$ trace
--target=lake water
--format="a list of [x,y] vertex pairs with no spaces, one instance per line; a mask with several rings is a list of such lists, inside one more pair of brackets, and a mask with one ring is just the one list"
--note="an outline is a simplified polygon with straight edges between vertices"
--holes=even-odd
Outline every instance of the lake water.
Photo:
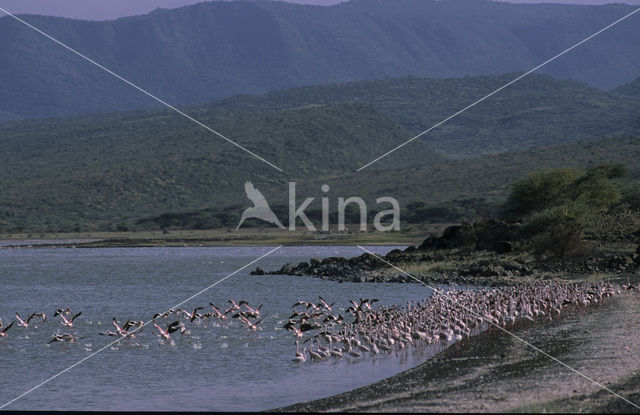
[[[259,266],[265,269],[277,269],[285,263],[337,255],[348,257],[360,255],[362,251],[356,247],[284,247],[183,305],[186,310],[212,303],[227,308],[227,299],[244,299],[254,306],[264,304],[261,311],[266,317],[259,331],[251,332],[241,326],[237,320],[223,326],[213,320],[199,324],[188,323],[191,333],[185,336],[174,334],[174,345],[164,344],[153,334],[157,332],[150,324],[137,336],[138,346],[124,342],[99,353],[10,405],[5,409],[92,410],[182,410],[244,411],[263,410],[328,396],[366,385],[408,369],[424,361],[427,356],[417,350],[407,355],[313,363],[293,364],[294,337],[280,328],[291,312],[290,307],[298,300],[317,301],[319,295],[343,310],[349,306],[348,299],[379,297],[381,305],[403,305],[406,301],[428,298],[430,289],[415,284],[339,283],[308,277],[276,276],[250,276],[249,272]],[[36,321],[28,328],[13,326],[0,341],[0,406],[110,343],[115,338],[98,335],[101,331],[113,330],[111,318],[149,321],[155,312],[163,312],[269,251],[271,247],[244,247],[240,248],[182,248],[84,249],[62,248],[0,249],[0,278],[2,290],[0,317],[6,326],[18,312],[23,317],[33,312],[47,312],[47,322]],[[80,345],[62,343],[47,344],[54,334],[68,331],[53,316],[53,310],[64,307],[83,314],[76,320],[75,332],[80,336]],[[383,254],[396,247],[367,247],[372,251]]]

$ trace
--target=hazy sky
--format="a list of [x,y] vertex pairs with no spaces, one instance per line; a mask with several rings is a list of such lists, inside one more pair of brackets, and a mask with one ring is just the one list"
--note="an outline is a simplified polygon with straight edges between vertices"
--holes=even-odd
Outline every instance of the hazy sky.
[[[202,0],[0,0],[0,6],[10,12],[15,13],[27,13],[51,15],[94,20],[106,20],[130,15],[145,14],[157,8],[175,8],[204,1]],[[556,3],[589,4],[626,3],[640,6],[640,0],[507,0],[514,3]],[[322,5],[338,4],[341,0],[289,0],[289,2]]]

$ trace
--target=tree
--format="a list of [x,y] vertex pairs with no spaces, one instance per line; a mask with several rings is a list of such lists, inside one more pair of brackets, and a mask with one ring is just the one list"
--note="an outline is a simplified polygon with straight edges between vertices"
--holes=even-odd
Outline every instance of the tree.
[[546,208],[554,201],[566,195],[569,187],[585,173],[577,169],[557,169],[555,170],[544,170],[527,175],[524,179],[514,183],[506,204],[506,211],[511,215],[517,218],[520,218],[530,213]]
[[505,210],[514,219],[524,221],[525,234],[531,237],[534,254],[539,257],[549,254],[555,257],[563,258],[578,252],[582,248],[584,231],[590,218],[606,210],[623,199],[619,183],[615,180],[625,176],[626,172],[621,164],[606,163],[587,170],[565,169],[545,170],[533,173],[514,184],[505,206]]

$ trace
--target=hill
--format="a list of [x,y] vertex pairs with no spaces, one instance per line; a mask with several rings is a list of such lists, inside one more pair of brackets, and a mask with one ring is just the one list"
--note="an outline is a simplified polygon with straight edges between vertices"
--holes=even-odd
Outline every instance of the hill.
[[620,94],[629,96],[640,99],[640,77],[633,81],[623,85],[619,87],[614,90],[615,92]]
[[[265,1],[208,2],[171,10],[157,10],[147,15],[102,22],[92,22],[41,16],[24,16],[27,21],[164,99],[178,105],[202,103],[242,93],[260,93],[287,87],[408,76],[448,77],[502,73],[529,69],[631,11],[633,7],[622,5],[592,6],[511,4],[479,0],[355,0],[328,7],[320,7]],[[0,95],[0,109],[22,118],[61,116],[150,107],[156,103],[7,16],[0,18],[0,79],[5,80]],[[640,38],[640,26],[625,21],[544,68],[544,72],[563,78],[569,78],[602,88],[612,88],[634,79],[640,70],[640,57],[634,39]]]
[[[637,99],[593,88],[579,82],[560,80],[544,75],[531,75],[423,136],[423,140],[433,149],[450,157],[467,157],[558,144],[608,136],[635,135],[640,134],[640,118],[637,110],[639,103]],[[295,106],[315,104],[332,104],[348,102],[365,103],[390,117],[413,133],[421,132],[515,78],[518,74],[443,79],[423,78],[402,78],[295,88],[273,92],[260,96],[237,96],[213,104],[206,110],[224,113],[235,113],[248,110],[280,109]]]
[[[592,140],[461,160],[445,160],[428,165],[374,171],[315,180],[298,184],[297,192],[302,195],[319,196],[321,184],[328,184],[331,189],[329,193],[332,223],[336,223],[336,197],[360,196],[367,202],[370,224],[377,210],[387,209],[388,205],[377,207],[375,199],[384,196],[395,197],[401,204],[401,220],[411,223],[436,222],[452,222],[499,215],[512,184],[529,173],[548,168],[591,168],[603,163],[615,162],[624,164],[628,170],[631,182],[637,184],[635,208],[640,208],[640,165],[636,162],[640,155],[640,137]],[[152,229],[198,229],[207,228],[214,224],[218,226],[235,227],[246,204],[242,203],[223,208],[215,207],[199,210],[166,212],[162,215],[144,217],[128,224],[131,229],[145,230]],[[305,211],[310,219],[318,225],[321,221],[321,204],[317,197]],[[287,218],[287,203],[277,203],[283,198],[274,198],[273,210],[282,218]],[[347,223],[351,217],[356,224],[360,213],[347,211]]]
[[[0,123],[0,161],[4,174],[0,175],[0,231],[31,230],[70,230],[115,229],[119,223],[145,216],[180,210],[245,203],[243,182],[252,181],[267,196],[273,187],[286,192],[287,182],[318,177],[334,177],[348,172],[377,155],[383,145],[404,140],[408,132],[387,117],[365,106],[354,104],[344,104],[333,106],[319,106],[218,117],[199,112],[202,121],[284,169],[283,174],[179,116],[165,111],[148,111],[63,119]],[[419,146],[411,152],[396,155],[378,166],[413,165],[439,161],[443,158],[424,146]]]
[[[406,207],[415,202],[414,207],[403,212],[408,215],[417,214],[424,220],[437,221],[468,219],[480,216],[492,216],[498,214],[499,207],[504,201],[510,189],[510,185],[529,173],[548,168],[591,168],[603,163],[622,163],[628,171],[631,181],[640,185],[640,165],[637,161],[640,156],[640,137],[591,140],[486,156],[463,160],[453,160],[429,165],[373,172],[364,171],[360,174],[337,177],[327,182],[336,194],[348,193],[358,188],[358,193],[370,202],[383,195],[394,196]],[[308,188],[313,189],[317,184],[311,183]],[[310,191],[301,186],[300,192]]]

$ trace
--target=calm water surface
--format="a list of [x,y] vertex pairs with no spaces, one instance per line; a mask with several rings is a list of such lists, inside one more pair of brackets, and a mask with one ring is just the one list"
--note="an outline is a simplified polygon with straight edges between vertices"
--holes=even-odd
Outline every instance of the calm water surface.
[[[300,299],[316,301],[319,295],[343,310],[350,299],[378,297],[381,304],[400,304],[429,297],[429,289],[415,284],[339,283],[308,277],[274,276],[250,276],[249,272],[257,266],[267,269],[277,269],[285,263],[337,255],[348,257],[362,254],[357,247],[285,247],[226,280],[184,305],[187,309],[214,303],[226,308],[228,299],[245,299],[252,305],[264,304],[261,311],[266,317],[259,332],[249,332],[235,321],[223,326],[214,321],[190,325],[191,334],[187,336],[174,335],[174,344],[162,344],[154,334],[155,329],[149,324],[138,337],[139,345],[118,344],[94,356],[17,401],[5,409],[101,410],[262,410],[328,396],[369,384],[414,366],[427,359],[420,352],[352,362],[346,360],[294,365],[290,361],[294,354],[294,336],[280,328],[291,312],[290,306]],[[36,311],[47,312],[48,322],[37,322],[30,328],[12,327],[6,339],[0,340],[0,406],[108,344],[114,339],[99,335],[100,331],[112,330],[111,318],[149,320],[155,312],[163,312],[269,251],[271,247],[244,247],[240,248],[172,248],[96,249],[53,248],[0,250],[0,278],[2,290],[0,316],[5,325],[14,319],[15,311],[24,316]],[[76,321],[75,331],[81,338],[80,345],[55,343],[47,345],[53,334],[66,331],[53,316],[53,310],[67,306],[83,313]],[[369,247],[374,252],[385,253],[396,247]]]

